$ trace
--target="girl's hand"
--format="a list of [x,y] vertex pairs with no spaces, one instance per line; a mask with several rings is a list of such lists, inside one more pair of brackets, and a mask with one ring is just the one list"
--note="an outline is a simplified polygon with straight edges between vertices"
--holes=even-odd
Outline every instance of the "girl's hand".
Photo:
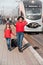
[[13,35],[16,36],[16,34]]
[[17,35],[12,32],[12,35],[16,36]]

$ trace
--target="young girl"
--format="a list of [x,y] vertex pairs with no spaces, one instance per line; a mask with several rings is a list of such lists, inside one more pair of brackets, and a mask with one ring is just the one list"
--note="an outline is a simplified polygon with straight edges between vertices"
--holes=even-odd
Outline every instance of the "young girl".
[[7,23],[4,31],[4,36],[6,40],[8,48],[8,50],[12,51],[11,50],[11,44],[10,46],[11,42],[11,34],[13,34],[14,35],[11,28],[9,23]]

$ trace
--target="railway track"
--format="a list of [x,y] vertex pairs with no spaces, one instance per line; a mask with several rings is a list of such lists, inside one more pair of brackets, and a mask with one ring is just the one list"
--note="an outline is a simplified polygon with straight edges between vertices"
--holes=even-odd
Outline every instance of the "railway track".
[[43,46],[43,35],[42,34],[40,35],[35,35],[31,36],[34,37],[37,42],[39,42],[40,45]]
[[35,50],[39,53],[42,58],[43,56],[43,34],[35,35],[24,34],[25,37],[30,44],[31,45],[32,45]]

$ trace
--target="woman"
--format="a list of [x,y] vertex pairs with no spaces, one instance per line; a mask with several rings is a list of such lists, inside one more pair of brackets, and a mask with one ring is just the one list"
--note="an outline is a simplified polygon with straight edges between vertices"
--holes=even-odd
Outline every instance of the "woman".
[[19,16],[16,23],[16,28],[17,38],[18,50],[21,52],[23,52],[22,47],[22,42],[24,35],[24,28],[26,24],[27,26],[27,22],[23,20],[25,19],[21,16]]

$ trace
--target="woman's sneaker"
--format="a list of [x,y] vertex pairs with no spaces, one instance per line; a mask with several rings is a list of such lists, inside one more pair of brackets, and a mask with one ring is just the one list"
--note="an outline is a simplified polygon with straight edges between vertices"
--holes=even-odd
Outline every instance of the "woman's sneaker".
[[19,52],[23,52],[24,51],[20,48],[18,48]]

